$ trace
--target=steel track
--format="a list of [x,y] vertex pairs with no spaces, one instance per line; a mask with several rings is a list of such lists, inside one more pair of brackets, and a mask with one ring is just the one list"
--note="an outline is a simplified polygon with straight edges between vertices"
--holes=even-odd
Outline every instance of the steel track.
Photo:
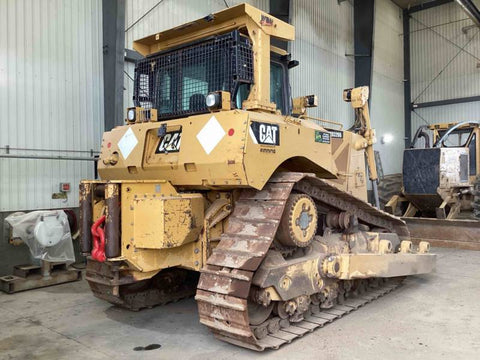
[[[253,350],[277,349],[282,345],[290,343],[294,340],[325,326],[340,318],[389,293],[400,286],[402,282],[393,280],[389,283],[375,288],[369,288],[364,294],[349,298],[342,304],[337,304],[333,307],[329,309],[319,309],[317,305],[310,314],[306,315],[303,321],[296,323],[291,322],[286,326],[281,326],[278,331],[268,334],[265,338],[258,340],[257,345],[260,347]],[[224,341],[232,343],[236,345],[245,346],[234,339],[215,333],[216,337]],[[279,320],[279,318],[273,318],[266,321],[271,322]]]
[[[325,207],[336,210],[349,212],[356,215],[361,222],[372,227],[384,228],[406,238],[409,234],[405,223],[396,217],[378,210],[361,200],[310,174],[298,173],[281,173],[274,176],[260,192],[250,189],[243,190],[229,219],[228,227],[201,272],[196,297],[201,323],[207,326],[217,338],[237,345],[260,351],[269,348],[275,348],[319,327],[348,312],[352,307],[343,304],[342,314],[338,307],[328,311],[338,311],[337,315],[322,311],[322,315],[331,319],[320,318],[316,313],[309,319],[288,327],[289,331],[282,329],[283,339],[271,334],[260,340],[256,338],[250,325],[248,311],[248,298],[253,277],[273,242],[288,197],[294,188],[311,196]],[[371,299],[359,299],[362,305],[376,298],[372,292]],[[389,287],[377,297],[393,289]]]

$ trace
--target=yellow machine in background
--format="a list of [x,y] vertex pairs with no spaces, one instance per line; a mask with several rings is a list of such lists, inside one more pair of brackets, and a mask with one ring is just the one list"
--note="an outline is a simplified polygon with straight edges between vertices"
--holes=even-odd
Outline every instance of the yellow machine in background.
[[434,266],[435,256],[428,253],[428,242],[413,247],[404,222],[369,205],[365,169],[365,153],[370,163],[370,178],[376,178],[372,148],[375,138],[368,115],[368,88],[348,89],[343,98],[355,108],[356,119],[354,131],[344,131],[339,123],[308,118],[305,109],[316,105],[316,97],[308,96],[291,100],[287,70],[297,64],[286,52],[270,45],[271,38],[294,41],[294,27],[246,4],[241,4],[176,28],[136,41],[133,47],[146,57],[136,64],[134,107],[127,110],[127,124],[104,134],[98,170],[102,181],[82,181],[80,186],[82,249],[88,256],[87,279],[95,296],[131,309],[154,306],[196,293],[201,321],[220,339],[256,350],[275,348],[344,314],[396,288],[402,276],[430,272]]
[[385,206],[387,212],[400,216],[406,221],[414,241],[426,240],[437,246],[480,250],[479,234],[480,230],[480,155],[480,125],[475,122],[463,122],[461,123],[442,123],[423,126],[418,129],[413,139],[411,148],[404,150],[402,175],[403,183],[396,186],[397,193],[391,197]]
[[[435,217],[439,219],[454,219],[458,217],[480,217],[480,198],[476,204],[474,193],[474,186],[480,186],[480,147],[477,140],[480,136],[480,127],[479,123],[462,122],[464,123],[448,123],[423,126],[418,129],[413,139],[411,148],[404,151],[403,168],[404,183],[401,195],[394,196],[386,205],[386,210],[392,213],[402,212],[401,216],[408,217],[420,216],[424,217]],[[418,143],[423,140],[424,147],[419,147]]]

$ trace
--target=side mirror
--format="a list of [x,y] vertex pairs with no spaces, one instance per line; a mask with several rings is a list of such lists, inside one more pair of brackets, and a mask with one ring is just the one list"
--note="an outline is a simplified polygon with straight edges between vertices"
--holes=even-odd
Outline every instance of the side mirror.
[[288,69],[291,69],[299,65],[299,61],[297,60],[290,60],[287,65]]

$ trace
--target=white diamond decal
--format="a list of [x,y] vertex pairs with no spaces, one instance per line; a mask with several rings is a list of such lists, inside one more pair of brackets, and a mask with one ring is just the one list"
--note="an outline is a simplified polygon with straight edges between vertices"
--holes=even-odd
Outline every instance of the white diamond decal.
[[218,144],[225,135],[226,134],[224,130],[216,118],[213,115],[208,122],[204,126],[196,136],[198,140],[204,149],[208,156],[211,152]]
[[130,154],[135,147],[137,145],[138,141],[131,127],[129,127],[129,128],[122,137],[118,143],[118,146],[122,155],[124,159],[127,159]]

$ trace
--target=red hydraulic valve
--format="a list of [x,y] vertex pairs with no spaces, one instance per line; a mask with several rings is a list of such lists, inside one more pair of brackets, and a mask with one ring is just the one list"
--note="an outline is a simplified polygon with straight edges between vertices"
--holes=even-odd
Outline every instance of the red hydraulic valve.
[[99,226],[105,222],[106,215],[102,215],[91,227],[91,231],[93,238],[93,248],[91,254],[92,258],[97,261],[102,262],[106,261],[105,250],[105,236],[104,229]]

